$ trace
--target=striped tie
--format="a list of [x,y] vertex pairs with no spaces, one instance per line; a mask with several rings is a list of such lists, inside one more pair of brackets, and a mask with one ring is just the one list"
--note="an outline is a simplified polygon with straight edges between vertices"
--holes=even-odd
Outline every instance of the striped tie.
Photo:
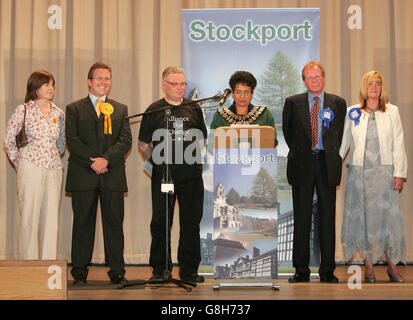
[[96,105],[96,109],[97,117],[99,118],[101,113],[100,110],[100,106],[102,102],[102,99],[98,98],[100,99],[97,99]]
[[319,99],[318,97],[314,97],[315,101],[312,107],[311,111],[311,115],[310,122],[311,120],[312,138],[312,148],[314,148],[318,143],[318,123],[319,103]]

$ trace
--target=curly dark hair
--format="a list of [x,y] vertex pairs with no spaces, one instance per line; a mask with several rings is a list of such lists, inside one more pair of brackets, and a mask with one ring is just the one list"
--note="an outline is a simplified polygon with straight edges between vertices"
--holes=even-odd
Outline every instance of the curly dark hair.
[[241,83],[251,88],[251,90],[252,94],[257,84],[257,80],[256,79],[250,72],[246,71],[236,71],[231,77],[229,81],[229,84],[233,92],[235,89],[236,84]]

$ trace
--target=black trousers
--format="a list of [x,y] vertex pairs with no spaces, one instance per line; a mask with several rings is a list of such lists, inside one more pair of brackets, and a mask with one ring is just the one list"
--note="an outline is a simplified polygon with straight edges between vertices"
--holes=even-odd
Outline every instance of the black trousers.
[[[204,190],[202,176],[192,178],[194,179],[178,182],[174,182],[174,194],[168,195],[169,201],[169,214],[168,218],[169,226],[166,226],[166,194],[161,192],[162,175],[154,175],[152,178],[152,201],[153,213],[150,226],[152,238],[150,253],[150,265],[154,268],[154,272],[161,273],[165,270],[172,270],[170,236],[170,232],[173,222],[174,206],[177,198],[179,205],[179,217],[180,227],[178,251],[178,260],[181,275],[197,273],[198,268],[201,260],[200,247],[200,222],[202,217]],[[166,236],[168,233],[168,247],[166,243]]]
[[314,175],[314,180],[309,184],[305,185],[293,186],[292,189],[294,220],[293,259],[293,265],[298,273],[309,275],[310,273],[309,265],[310,257],[310,240],[313,197],[315,187],[318,201],[320,250],[321,260],[318,274],[322,275],[334,271],[335,267],[335,219],[336,197],[336,187],[329,187],[327,179],[327,174],[326,161],[324,151],[312,156]]
[[73,267],[71,272],[74,277],[79,276],[87,276],[88,272],[88,267],[92,257],[94,243],[98,197],[100,198],[104,244],[106,264],[110,267],[109,275],[110,279],[118,274],[125,274],[123,253],[124,249],[123,221],[124,215],[124,192],[111,191],[100,188],[92,191],[80,191],[72,192],[72,206],[74,211],[72,237],[72,249],[71,254]]

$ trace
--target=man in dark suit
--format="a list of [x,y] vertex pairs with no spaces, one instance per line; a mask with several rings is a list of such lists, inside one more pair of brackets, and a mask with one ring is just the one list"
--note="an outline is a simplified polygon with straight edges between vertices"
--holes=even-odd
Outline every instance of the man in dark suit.
[[124,192],[128,192],[125,171],[125,156],[131,147],[132,139],[129,122],[126,118],[128,114],[127,106],[107,98],[111,88],[111,68],[103,63],[97,62],[90,68],[88,76],[89,96],[67,105],[66,112],[66,134],[67,142],[70,153],[66,185],[66,191],[72,193],[73,220],[72,243],[72,268],[71,272],[74,278],[74,284],[85,284],[87,280],[88,269],[92,256],[95,233],[96,216],[98,197],[100,198],[106,262],[110,268],[108,274],[112,283],[121,283],[126,281],[125,276],[123,252],[124,246],[123,229],[124,205]]
[[340,183],[342,167],[342,160],[339,153],[343,132],[344,121],[346,113],[346,101],[338,96],[324,92],[325,72],[321,64],[316,61],[312,61],[303,66],[302,77],[308,92],[286,98],[283,111],[283,133],[289,149],[287,168],[287,178],[292,187],[294,219],[293,262],[296,272],[289,282],[308,282],[310,274],[309,264],[310,256],[310,242],[311,222],[314,188],[317,194],[318,204],[321,261],[319,270],[320,282],[337,283],[339,279],[334,275],[335,263],[335,224],[336,186]]

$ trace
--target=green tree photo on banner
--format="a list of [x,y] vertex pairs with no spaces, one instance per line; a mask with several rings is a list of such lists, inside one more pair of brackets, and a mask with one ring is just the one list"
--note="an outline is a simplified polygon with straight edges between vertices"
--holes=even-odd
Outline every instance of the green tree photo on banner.
[[253,203],[261,205],[265,208],[272,208],[276,206],[277,202],[277,184],[265,168],[262,167],[255,177],[253,184],[251,188],[250,199]]
[[232,188],[228,191],[227,198],[227,203],[230,205],[239,204],[241,202],[241,198],[238,192],[233,188]]
[[282,111],[285,98],[289,96],[297,93],[303,90],[300,74],[296,67],[288,57],[280,51],[277,51],[274,56],[270,61],[266,70],[261,76],[259,82],[260,85],[257,88],[257,101],[267,106],[273,115],[276,124],[282,124]]

